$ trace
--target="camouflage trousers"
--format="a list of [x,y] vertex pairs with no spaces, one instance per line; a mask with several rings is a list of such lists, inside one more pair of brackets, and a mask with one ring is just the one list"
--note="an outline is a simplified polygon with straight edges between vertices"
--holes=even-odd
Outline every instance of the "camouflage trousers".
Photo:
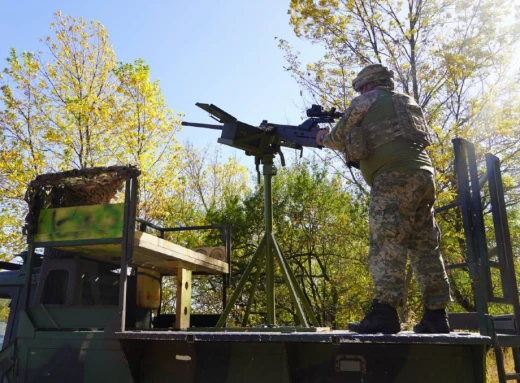
[[372,187],[369,212],[370,238],[369,264],[375,287],[375,298],[382,302],[397,307],[403,296],[405,281],[405,270],[408,257],[421,290],[424,305],[430,309],[445,308],[450,297],[448,280],[439,248],[440,233],[434,217],[433,204],[435,200],[435,187],[433,175],[425,170],[408,170],[406,171],[387,171],[375,175]]

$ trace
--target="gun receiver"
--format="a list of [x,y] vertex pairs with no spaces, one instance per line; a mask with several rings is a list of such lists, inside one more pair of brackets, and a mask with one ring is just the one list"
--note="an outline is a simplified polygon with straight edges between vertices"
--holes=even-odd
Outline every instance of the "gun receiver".
[[305,147],[322,148],[316,143],[315,139],[321,123],[332,123],[343,115],[334,108],[327,111],[321,105],[314,105],[306,111],[308,119],[299,125],[284,125],[271,123],[265,120],[257,127],[242,122],[213,104],[195,103],[199,107],[208,112],[210,116],[223,125],[182,122],[183,126],[199,127],[222,130],[222,134],[217,142],[244,150],[247,155],[261,156],[265,154],[272,154],[281,153],[280,148],[282,146],[301,150]]

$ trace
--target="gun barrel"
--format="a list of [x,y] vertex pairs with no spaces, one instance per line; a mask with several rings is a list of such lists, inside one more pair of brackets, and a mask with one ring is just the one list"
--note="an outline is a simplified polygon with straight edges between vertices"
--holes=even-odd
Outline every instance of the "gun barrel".
[[210,124],[200,123],[182,122],[183,127],[184,126],[188,126],[204,128],[212,129],[217,130],[222,130],[223,126],[222,125]]

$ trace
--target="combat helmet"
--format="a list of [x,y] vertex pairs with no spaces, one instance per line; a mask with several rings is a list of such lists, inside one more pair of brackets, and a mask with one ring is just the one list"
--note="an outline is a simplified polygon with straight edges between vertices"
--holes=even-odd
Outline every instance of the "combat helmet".
[[382,85],[391,86],[392,90],[394,86],[393,80],[394,72],[381,64],[373,64],[368,66],[367,66],[360,71],[357,76],[352,82],[353,88],[358,92],[360,92],[363,86],[368,83],[374,82],[379,83]]

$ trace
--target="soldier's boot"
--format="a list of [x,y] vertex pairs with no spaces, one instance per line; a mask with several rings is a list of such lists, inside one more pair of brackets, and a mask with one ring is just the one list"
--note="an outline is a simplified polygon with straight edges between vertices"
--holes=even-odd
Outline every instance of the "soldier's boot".
[[387,304],[381,303],[376,299],[374,299],[370,310],[361,322],[356,322],[348,323],[348,330],[362,334],[373,334],[377,333],[390,334],[394,334],[400,332],[400,324],[397,310],[393,307]]
[[447,313],[445,309],[440,309],[432,310],[425,307],[423,317],[419,323],[415,325],[413,329],[415,333],[420,333],[424,334],[429,333],[450,333],[450,329],[449,324],[448,317]]

